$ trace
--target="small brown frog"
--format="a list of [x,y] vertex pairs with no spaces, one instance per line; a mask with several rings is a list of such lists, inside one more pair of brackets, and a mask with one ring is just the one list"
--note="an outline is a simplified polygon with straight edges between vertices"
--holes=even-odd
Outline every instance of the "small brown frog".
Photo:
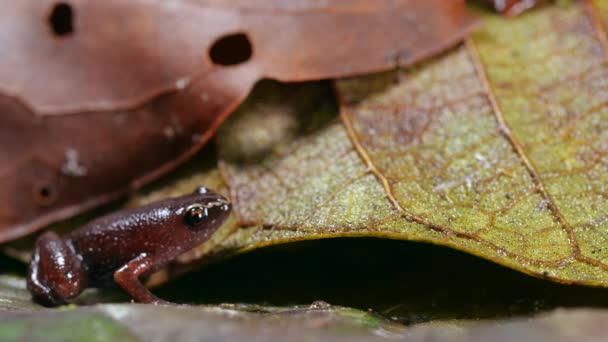
[[222,196],[203,187],[198,187],[193,194],[161,201],[140,207],[121,211],[98,218],[62,238],[53,232],[46,232],[37,239],[29,269],[27,287],[36,301],[48,306],[61,305],[80,294],[86,287],[107,287],[117,284],[138,301],[145,303],[167,303],[152,294],[141,282],[139,278],[157,270],[178,256],[208,240],[227,218],[231,209],[230,203]]

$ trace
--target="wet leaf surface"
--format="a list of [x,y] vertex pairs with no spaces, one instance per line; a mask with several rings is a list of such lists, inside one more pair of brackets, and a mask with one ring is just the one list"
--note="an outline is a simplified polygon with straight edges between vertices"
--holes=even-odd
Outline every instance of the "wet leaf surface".
[[369,340],[402,335],[404,331],[403,326],[362,311],[334,306],[318,301],[306,306],[278,307],[251,305],[227,304],[216,306],[160,306],[136,304],[102,304],[78,307],[74,305],[53,309],[48,309],[31,304],[23,279],[11,276],[1,275],[0,283],[0,337],[3,341],[22,340],[36,340],[57,341],[74,340],[114,341],[118,339],[131,341],[144,340],[160,341],[173,340],[225,340],[229,341],[254,340],[267,340],[271,338],[287,338],[298,341],[323,340]]
[[328,304],[320,301],[304,306],[276,307],[269,306],[232,304],[196,306],[161,306],[134,304],[99,304],[91,306],[69,306],[56,309],[47,309],[25,304],[29,294],[25,291],[23,279],[2,275],[0,281],[0,337],[4,341],[38,340],[51,341],[81,340],[104,341],[114,341],[118,339],[126,341],[149,340],[153,341],[188,340],[266,341],[270,339],[285,338],[296,341],[320,341],[329,339],[339,341],[365,341],[406,339],[413,341],[443,340],[450,341],[517,341],[522,340],[595,341],[604,339],[608,336],[604,327],[608,314],[600,310],[559,310],[530,318],[493,321],[469,321],[457,320],[419,324],[408,327],[387,320],[375,314]]
[[466,11],[463,1],[434,0],[355,2],[257,1],[253,4],[247,1],[225,2],[212,0],[186,1],[113,1],[94,2],[77,0],[66,2],[32,0],[5,5],[0,17],[0,41],[5,57],[0,62],[0,191],[4,205],[0,209],[0,243],[24,236],[48,224],[100,205],[134,190],[167,172],[199,150],[214,133],[219,125],[245,97],[255,82],[265,77],[286,81],[296,81],[345,76],[390,69],[396,65],[408,65],[457,44],[473,28],[475,21]]

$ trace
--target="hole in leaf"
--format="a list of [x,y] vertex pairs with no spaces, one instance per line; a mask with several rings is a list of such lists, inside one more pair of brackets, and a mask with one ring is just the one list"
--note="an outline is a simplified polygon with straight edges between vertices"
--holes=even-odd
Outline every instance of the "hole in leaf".
[[53,8],[49,17],[49,23],[53,32],[57,36],[65,36],[69,35],[74,32],[73,23],[73,12],[72,8],[69,4],[63,3],[57,3]]
[[44,184],[36,187],[34,191],[34,194],[36,202],[41,205],[48,205],[54,202],[55,197],[55,193],[52,188],[52,187],[46,184]]
[[228,35],[222,37],[215,42],[209,51],[209,55],[213,63],[219,65],[228,66],[240,64],[247,61],[251,58],[253,52],[251,42],[245,33],[236,33]]

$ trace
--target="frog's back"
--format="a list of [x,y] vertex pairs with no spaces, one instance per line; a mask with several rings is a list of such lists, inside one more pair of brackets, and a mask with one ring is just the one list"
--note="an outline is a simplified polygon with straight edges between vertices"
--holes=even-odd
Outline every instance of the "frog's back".
[[175,214],[171,207],[154,205],[130,209],[102,217],[91,222],[79,229],[71,233],[68,237],[77,252],[85,262],[87,269],[94,270],[101,277],[111,276],[116,269],[143,253],[151,254],[163,247],[162,243],[167,242],[167,231]]

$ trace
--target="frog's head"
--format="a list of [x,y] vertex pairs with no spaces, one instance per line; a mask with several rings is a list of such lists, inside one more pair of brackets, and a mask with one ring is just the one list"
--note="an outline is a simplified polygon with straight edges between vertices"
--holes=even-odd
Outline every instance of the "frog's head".
[[124,217],[132,217],[136,225],[142,222],[151,229],[145,229],[145,238],[147,242],[146,251],[157,255],[163,255],[164,259],[169,260],[207,241],[220,227],[229,216],[231,209],[231,204],[225,197],[204,187],[197,187],[193,193],[150,204],[139,208],[134,208],[134,212]]
[[[150,204],[134,210],[142,215],[130,215],[139,218],[135,221],[145,221],[147,225],[165,229],[146,229],[146,238],[157,252],[172,253],[167,250],[165,246],[173,246],[178,250],[185,251],[195,247],[209,239],[228,217],[232,208],[229,201],[223,196],[204,187],[197,187],[193,193]],[[141,220],[142,216],[146,219]]]

